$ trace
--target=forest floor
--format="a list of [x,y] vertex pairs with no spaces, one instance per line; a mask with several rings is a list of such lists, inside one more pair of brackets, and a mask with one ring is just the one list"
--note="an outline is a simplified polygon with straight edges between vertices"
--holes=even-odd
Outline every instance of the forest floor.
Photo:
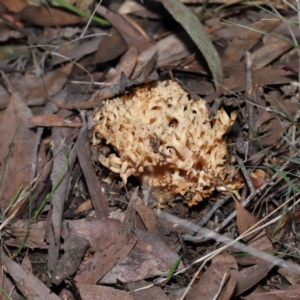
[[169,299],[256,299],[300,299],[300,235],[299,174],[300,154],[300,52],[298,42],[300,38],[299,9],[286,1],[229,1],[223,0],[201,1],[104,1],[100,4],[90,0],[76,2],[57,0],[38,6],[31,6],[24,0],[0,1],[0,77],[0,223],[1,245],[0,299]]

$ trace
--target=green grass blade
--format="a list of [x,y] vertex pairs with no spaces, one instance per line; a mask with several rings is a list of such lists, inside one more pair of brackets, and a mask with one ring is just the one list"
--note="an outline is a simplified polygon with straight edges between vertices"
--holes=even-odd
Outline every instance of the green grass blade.
[[6,292],[0,285],[0,292],[8,298],[6,299],[13,300],[15,300],[11,297],[10,297],[8,292]]
[[1,214],[1,218],[3,218],[7,212],[12,206],[15,203],[19,196],[22,190],[23,186],[24,185],[21,185],[16,193],[14,197],[10,202],[8,206]]
[[30,181],[29,185],[28,190],[29,188],[29,203],[28,207],[29,211],[29,216],[26,228],[25,234],[23,238],[21,243],[18,248],[15,252],[12,259],[16,258],[21,252],[25,245],[25,243],[29,234],[30,227],[32,219],[31,217],[32,203],[32,185]]
[[184,256],[180,255],[173,265],[169,272],[167,276],[167,281],[171,280],[171,279],[173,276],[179,264],[182,259],[182,257]]
[[[70,4],[63,0],[53,0],[57,3],[62,7],[78,15],[89,19],[91,16],[92,15]],[[92,19],[93,20],[103,25],[109,26],[111,24],[106,20],[96,16],[93,16]]]

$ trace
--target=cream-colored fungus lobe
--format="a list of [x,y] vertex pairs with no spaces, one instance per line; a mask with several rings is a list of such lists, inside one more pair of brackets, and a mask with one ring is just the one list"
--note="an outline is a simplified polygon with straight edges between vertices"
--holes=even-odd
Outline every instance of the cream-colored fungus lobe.
[[118,153],[111,154],[107,157],[100,155],[99,160],[101,164],[120,175],[125,185],[129,176],[136,176],[142,184],[148,179],[151,186],[159,186],[155,194],[162,199],[172,198],[177,195],[193,195],[187,202],[189,206],[196,204],[213,192],[220,183],[215,178],[223,180],[226,175],[223,166],[227,152],[226,142],[224,135],[234,122],[236,115],[228,116],[224,109],[219,110],[214,118],[209,119],[207,107],[204,100],[192,101],[189,97],[188,93],[183,90],[178,83],[171,81],[163,81],[142,86],[130,93],[110,100],[103,101],[102,106],[95,114],[97,124],[94,128],[94,143],[104,142],[111,145],[116,149]]

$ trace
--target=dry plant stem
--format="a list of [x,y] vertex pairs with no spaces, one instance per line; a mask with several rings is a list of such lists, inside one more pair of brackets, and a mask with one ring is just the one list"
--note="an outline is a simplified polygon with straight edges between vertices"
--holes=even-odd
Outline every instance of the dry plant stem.
[[[236,239],[237,240],[243,239],[243,238],[256,232],[260,231],[265,228],[279,220],[282,217],[281,214],[267,222],[265,221],[281,209],[292,200],[293,200],[300,194],[298,193],[290,198],[280,205],[274,210],[265,217],[259,221],[257,223],[247,230]],[[183,235],[183,240],[190,241],[196,243],[202,242],[207,240],[209,240],[204,238],[206,237],[200,236],[195,237],[187,235]],[[288,213],[289,212],[294,209],[294,207],[300,203],[300,199],[299,199],[295,202],[294,202],[292,206],[287,209]],[[258,227],[257,226],[261,224],[263,223],[264,224]]]
[[[207,224],[210,219],[218,209],[222,206],[230,199],[231,199],[231,196],[226,196],[221,200],[216,202],[212,208],[205,216],[202,220],[197,223],[196,224],[201,227]],[[198,232],[192,232],[194,233],[189,233],[192,235],[196,234]]]
[[100,0],[96,6],[87,23],[83,31],[80,36],[81,38],[84,37],[85,34],[95,14],[97,10],[97,9],[102,2],[102,0]]
[[[246,62],[246,98],[251,101],[246,101],[247,108],[249,121],[248,125],[249,127],[248,135],[248,139],[251,143],[252,140],[253,142],[255,125],[254,110],[254,105],[252,104],[253,100],[253,96],[252,77],[252,62],[250,56],[250,54],[247,50],[245,54]],[[249,157],[251,157],[253,153],[252,152],[250,147],[249,149]]]
[[[278,11],[273,5],[270,0],[267,0],[268,5],[271,7],[274,12],[279,18],[287,27],[288,29],[294,44],[295,46],[296,44],[296,49],[298,57],[298,81],[299,87],[298,92],[300,95],[300,54],[299,45],[297,40],[292,30],[289,25],[289,24],[282,16]],[[298,18],[300,21],[300,7],[299,0],[296,0],[297,6]],[[300,28],[300,22],[299,24],[299,30]]]
[[[272,178],[276,179],[277,174],[274,174],[273,176],[259,191],[255,190],[249,177],[249,175],[245,167],[241,158],[237,155],[236,154],[236,158],[242,171],[245,178],[248,186],[251,192],[249,196],[241,205],[246,206],[253,197],[264,190],[265,189],[267,185],[271,184],[273,182]],[[227,196],[221,200],[215,203],[215,204],[212,208],[200,222],[196,223],[197,225],[202,227],[203,226],[207,223],[216,211],[218,209],[228,201],[231,197],[232,196]],[[232,214],[220,225],[223,227],[218,227],[217,231],[219,231],[223,228],[236,216],[232,216]],[[192,236],[196,234],[197,232],[190,231],[192,232],[188,233]],[[226,221],[228,221],[226,225],[222,224]],[[245,205],[246,201],[249,201]],[[229,220],[227,219],[231,217]]]
[[215,100],[209,111],[209,117],[212,118],[215,116],[216,116],[217,112],[220,108],[223,102],[223,98],[219,98]]
[[[298,81],[300,85],[300,53],[299,49],[297,49],[298,59],[299,57],[298,64]],[[299,0],[296,0],[297,6],[298,19],[299,31],[300,29],[300,5]],[[299,85],[298,93],[300,94],[300,87]]]
[[221,281],[220,284],[219,288],[216,294],[212,300],[217,300],[222,290],[222,289],[224,286],[226,282],[226,277],[227,273],[226,272],[223,276]]
[[14,94],[15,92],[15,91],[7,77],[4,72],[0,70],[0,73],[4,79],[6,83],[9,88],[11,94]]
[[[265,196],[261,196],[254,207],[254,211],[256,210],[258,206],[262,201],[266,203],[267,203],[273,199],[271,198],[273,198],[280,193],[286,190],[290,185],[289,183],[284,183],[284,184],[279,187],[278,187],[276,191],[271,193],[270,194]],[[294,178],[296,179],[292,179],[291,182],[295,184],[298,180],[298,178]],[[274,185],[276,185],[280,180],[281,182],[281,178],[277,180]],[[264,194],[266,194],[265,192]]]
[[254,188],[250,178],[249,175],[248,171],[247,171],[243,162],[241,158],[236,154],[235,153],[235,157],[238,163],[240,168],[241,168],[243,174],[251,194],[255,193],[255,189]]
[[184,299],[186,296],[188,292],[191,288],[193,284],[198,276],[200,272],[203,268],[207,262],[207,260],[205,260],[200,266],[197,271],[194,275],[192,279],[189,283],[181,297],[180,300],[184,300]]
[[[211,253],[210,253],[192,263],[194,264],[199,263],[209,258],[210,259],[220,253],[226,249],[230,246],[233,246],[240,251],[244,252],[276,265],[281,266],[297,274],[300,274],[300,266],[294,266],[287,262],[282,259],[261,251],[252,248],[238,241],[243,238],[247,235],[257,231],[265,227],[274,222],[282,216],[275,218],[266,224],[239,236],[237,239],[233,240],[220,234],[208,229],[200,227],[196,225],[191,223],[190,221],[181,219],[177,217],[162,211],[161,210],[158,214],[163,218],[177,225],[197,231],[203,236],[209,237],[209,238],[224,244],[224,246]],[[175,273],[175,275],[182,273],[190,267],[188,267]],[[300,198],[299,200],[294,204],[298,204],[300,202]]]
[[[269,185],[273,183],[276,179],[278,175],[277,172],[269,179],[269,180],[258,189],[254,191],[241,203],[243,207],[246,207],[249,203],[255,196],[259,194]],[[236,211],[235,211],[229,215],[219,226],[216,230],[218,232],[228,225],[236,215]],[[291,161],[286,161],[280,169],[280,171],[283,171],[289,166],[290,162]],[[295,158],[300,155],[299,154],[300,150],[294,154],[291,158]]]
[[[271,263],[288,269],[296,274],[300,274],[300,266],[290,264],[290,263],[261,251],[252,248],[239,242],[239,240],[246,236],[247,234],[251,234],[264,228],[275,222],[281,218],[281,215],[275,218],[266,224],[263,225],[252,230],[253,227],[238,238],[234,240],[225,237],[211,230],[202,228],[194,224],[189,221],[181,219],[175,216],[169,214],[165,212],[159,211],[159,216],[164,218],[174,223],[174,226],[181,226],[189,229],[193,231],[198,231],[202,236],[206,236],[210,235],[210,240],[211,238],[226,245],[206,255],[195,261],[192,265],[205,261],[203,264],[217,255],[228,248],[228,246],[232,246],[234,243],[234,247],[242,251]],[[292,197],[271,213],[273,214],[281,208],[292,199],[295,197]],[[189,269],[192,266],[189,266],[175,273],[174,276],[182,273]],[[156,282],[157,285],[165,281],[165,278],[159,278]],[[143,290],[154,286],[154,284],[149,285],[135,291]],[[295,202],[289,210],[296,206],[300,202],[300,198],[299,200]],[[262,223],[266,218],[265,218],[258,223]],[[197,238],[196,236],[191,238]]]
[[294,254],[299,256],[300,254],[300,250],[295,247],[293,247],[286,243],[282,243],[281,245],[291,253],[295,253]]

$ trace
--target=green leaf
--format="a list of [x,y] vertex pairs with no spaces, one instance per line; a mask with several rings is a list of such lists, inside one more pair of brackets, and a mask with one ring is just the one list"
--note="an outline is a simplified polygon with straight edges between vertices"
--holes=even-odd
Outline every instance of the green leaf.
[[182,255],[180,255],[173,265],[169,272],[167,276],[167,281],[169,281],[173,276],[173,275],[175,272],[182,258]]
[[221,87],[222,82],[223,84],[223,72],[220,59],[218,54],[214,46],[201,23],[195,14],[194,14],[184,5],[178,0],[161,0],[161,2],[164,6],[178,23],[180,23],[185,30],[194,42],[204,57],[207,63],[212,74],[217,92]]

